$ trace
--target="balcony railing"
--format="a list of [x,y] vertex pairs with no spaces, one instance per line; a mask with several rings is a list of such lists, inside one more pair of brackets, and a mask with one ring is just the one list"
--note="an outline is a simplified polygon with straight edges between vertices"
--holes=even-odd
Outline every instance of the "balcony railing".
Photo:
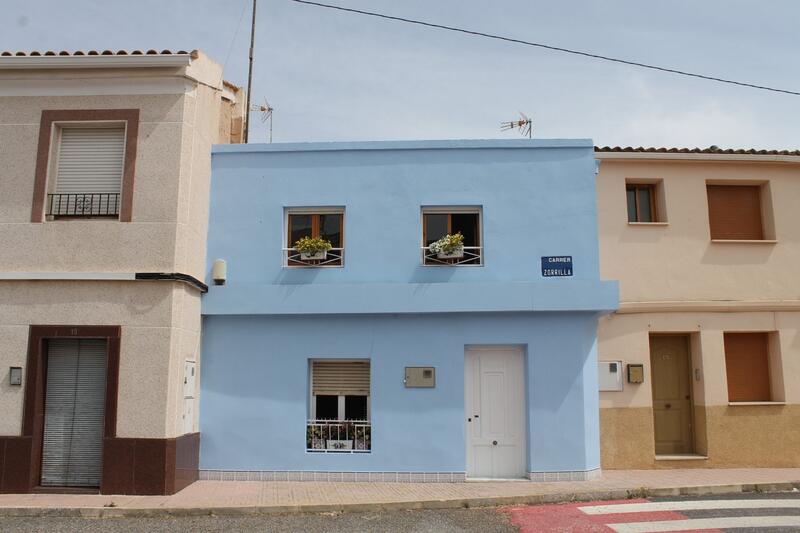
[[283,248],[286,266],[299,267],[343,266],[344,248],[333,248],[323,254],[315,256],[310,256],[300,253],[294,248]]
[[482,264],[482,246],[463,246],[463,255],[450,257],[443,256],[434,252],[430,251],[429,247],[422,247],[423,261],[423,265],[436,266],[446,266],[469,265],[477,266]]
[[46,216],[108,217],[116,217],[119,213],[120,193],[71,193],[67,194],[47,194]]
[[307,424],[307,451],[323,453],[365,453],[371,451],[371,425],[369,421],[361,420],[349,420],[345,421],[335,420],[309,420]]

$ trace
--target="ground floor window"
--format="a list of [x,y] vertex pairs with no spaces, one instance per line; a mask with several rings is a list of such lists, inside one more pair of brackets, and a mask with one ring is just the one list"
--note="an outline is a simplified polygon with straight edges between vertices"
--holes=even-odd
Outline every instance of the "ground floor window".
[[307,426],[307,450],[315,452],[367,452],[371,450],[370,393],[370,361],[363,359],[358,360],[310,360],[310,393],[309,418]]

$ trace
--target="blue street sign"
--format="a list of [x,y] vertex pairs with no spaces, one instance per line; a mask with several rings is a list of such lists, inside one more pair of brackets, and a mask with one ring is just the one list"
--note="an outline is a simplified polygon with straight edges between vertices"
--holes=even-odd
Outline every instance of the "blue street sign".
[[573,276],[572,256],[548,256],[541,258],[542,276],[545,277],[558,277]]

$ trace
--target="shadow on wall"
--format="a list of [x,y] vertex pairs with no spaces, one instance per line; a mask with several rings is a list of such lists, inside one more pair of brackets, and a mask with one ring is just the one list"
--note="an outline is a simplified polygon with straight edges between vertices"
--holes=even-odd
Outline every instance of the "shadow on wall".
[[775,248],[775,244],[739,243],[728,243],[710,242],[701,260],[702,264],[726,266],[766,264],[768,262]]

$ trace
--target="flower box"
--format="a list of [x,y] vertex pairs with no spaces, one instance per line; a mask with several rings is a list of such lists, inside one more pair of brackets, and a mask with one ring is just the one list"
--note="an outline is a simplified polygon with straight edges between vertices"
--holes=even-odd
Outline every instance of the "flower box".
[[462,259],[464,255],[464,251],[463,247],[458,249],[447,252],[442,251],[437,253],[437,259]]
[[327,450],[353,450],[353,440],[345,440],[327,439]]
[[325,260],[327,257],[327,250],[321,250],[313,253],[301,252],[300,255],[301,260],[309,261],[310,260]]

